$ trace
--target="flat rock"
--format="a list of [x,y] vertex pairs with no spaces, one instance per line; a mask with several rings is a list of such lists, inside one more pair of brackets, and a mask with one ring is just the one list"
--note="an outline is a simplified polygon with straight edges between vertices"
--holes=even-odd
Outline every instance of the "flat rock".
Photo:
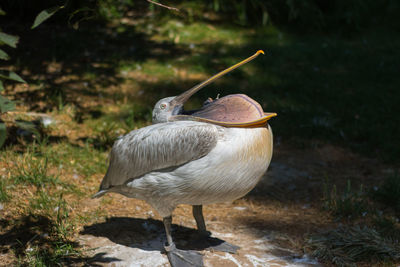
[[[163,249],[162,245],[165,241],[164,230],[161,222],[156,220],[151,219],[147,220],[143,219],[123,218],[113,218],[105,222],[85,228],[80,237],[80,244],[91,249],[93,259],[90,264],[101,266],[150,266],[155,267],[170,266],[166,255],[162,253]],[[230,233],[225,233],[213,232],[213,236],[241,247],[237,254],[233,254],[222,252],[203,250],[199,250],[204,256],[204,264],[209,267],[226,266],[251,267],[274,266],[319,266],[318,262],[305,256],[296,255],[293,251],[270,244],[279,233],[270,233],[266,232],[261,238],[255,238],[252,234],[253,229],[242,228],[234,234]],[[180,226],[174,225],[173,230],[177,237],[176,238],[177,247],[183,249],[189,249],[196,244],[190,244],[190,237],[195,230]],[[126,225],[130,224],[136,224],[136,227],[131,227],[130,232]]]

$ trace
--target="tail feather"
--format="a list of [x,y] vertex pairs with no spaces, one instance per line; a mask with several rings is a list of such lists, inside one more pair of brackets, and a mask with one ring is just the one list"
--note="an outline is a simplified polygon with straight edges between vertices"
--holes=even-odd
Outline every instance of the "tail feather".
[[92,199],[101,197],[102,196],[109,191],[107,190],[100,190],[90,198],[92,198]]

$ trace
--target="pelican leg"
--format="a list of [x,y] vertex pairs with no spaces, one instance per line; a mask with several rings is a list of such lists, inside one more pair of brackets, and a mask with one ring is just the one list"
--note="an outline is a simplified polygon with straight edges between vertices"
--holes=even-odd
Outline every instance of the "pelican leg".
[[207,231],[202,210],[202,205],[193,205],[193,215],[195,219],[199,233],[200,237],[198,238],[197,243],[209,250],[212,250],[232,253],[234,254],[240,247],[237,246],[229,243],[223,240],[217,238],[211,237],[211,232]]
[[192,209],[195,220],[197,225],[197,229],[198,229],[201,235],[209,236],[212,234],[206,230],[206,227],[203,215],[202,209],[202,205],[193,205],[193,209]]
[[173,241],[171,231],[172,220],[172,216],[163,217],[163,221],[165,228],[167,239],[167,243],[165,247],[169,261],[172,267],[203,267],[203,262],[202,255],[196,251],[192,251],[188,250],[188,251],[177,249]]

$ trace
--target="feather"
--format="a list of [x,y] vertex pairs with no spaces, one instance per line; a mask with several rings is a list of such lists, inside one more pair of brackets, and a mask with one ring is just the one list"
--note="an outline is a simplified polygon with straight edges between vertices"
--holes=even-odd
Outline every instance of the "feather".
[[178,166],[205,156],[215,146],[217,142],[222,136],[222,132],[219,126],[204,123],[185,121],[170,123],[161,123],[148,126],[131,132],[115,142],[110,154],[110,165],[100,187],[100,191],[95,196],[102,196],[101,191],[110,189],[112,187],[122,185],[134,179],[153,171]]

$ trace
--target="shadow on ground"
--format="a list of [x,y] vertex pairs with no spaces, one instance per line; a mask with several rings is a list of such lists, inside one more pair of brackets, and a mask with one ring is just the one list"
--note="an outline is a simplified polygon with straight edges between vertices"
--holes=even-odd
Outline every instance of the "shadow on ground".
[[[137,248],[148,251],[157,251],[164,252],[164,247],[163,245],[166,241],[164,227],[163,223],[160,220],[123,217],[112,217],[101,223],[97,223],[89,226],[85,226],[83,230],[79,234],[86,235],[90,235],[98,237],[105,237],[116,244]],[[186,250],[206,250],[209,246],[199,241],[199,237],[196,229],[186,227],[173,224],[172,227],[174,241],[178,248]],[[212,238],[213,245],[217,245],[223,243],[224,241],[217,238]]]
[[[49,266],[55,264],[69,265],[84,264],[89,263],[93,266],[98,266],[93,262],[106,263],[120,260],[104,255],[106,254],[98,253],[91,257],[82,256],[80,253],[76,253],[76,249],[80,248],[79,243],[64,239],[61,236],[54,232],[56,227],[55,222],[44,216],[36,216],[31,214],[22,217],[17,220],[0,219],[0,230],[5,233],[0,235],[0,251],[3,255],[12,251],[19,260],[28,254],[35,255],[38,260],[41,260],[41,263]],[[69,250],[70,253],[58,254],[62,249]],[[6,232],[2,230],[7,229]]]

